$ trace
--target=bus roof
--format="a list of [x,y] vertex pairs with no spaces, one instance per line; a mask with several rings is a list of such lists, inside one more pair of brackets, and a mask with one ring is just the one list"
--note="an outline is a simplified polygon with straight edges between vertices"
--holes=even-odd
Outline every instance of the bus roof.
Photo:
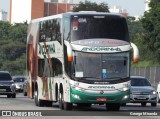
[[68,17],[72,16],[76,15],[74,16],[78,15],[76,16],[80,15],[106,15],[111,16],[124,17],[124,18],[126,17],[121,14],[111,13],[102,12],[88,11],[85,11],[81,12],[68,12],[60,14],[49,16],[36,19],[31,20],[30,24],[31,23],[38,22],[47,20],[55,18],[62,18],[64,14],[64,16],[70,16]]

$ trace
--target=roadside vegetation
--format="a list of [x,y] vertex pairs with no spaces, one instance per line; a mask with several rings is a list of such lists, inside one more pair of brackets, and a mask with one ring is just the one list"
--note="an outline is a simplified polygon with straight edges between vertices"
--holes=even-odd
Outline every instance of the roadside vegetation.
[[27,32],[27,28],[28,24],[25,22],[26,23],[21,23],[12,25],[8,22],[0,21],[0,70],[4,71],[8,71],[13,75],[23,75],[25,74],[26,64],[26,46]]

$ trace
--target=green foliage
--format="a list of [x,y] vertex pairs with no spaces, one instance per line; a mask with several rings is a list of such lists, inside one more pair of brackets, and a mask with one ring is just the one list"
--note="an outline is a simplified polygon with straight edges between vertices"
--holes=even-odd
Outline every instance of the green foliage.
[[27,33],[27,26],[29,25],[25,24],[20,23],[16,24],[13,26],[11,26],[10,36],[8,37],[14,40],[15,39],[23,42],[26,43]]
[[159,63],[160,59],[160,1],[158,0],[151,0],[150,4],[149,5],[151,9],[147,12],[145,12],[144,16],[141,21],[142,21],[142,24],[144,28],[144,40],[143,44],[146,45],[146,46],[148,50],[147,53],[149,50],[149,56],[148,54],[149,59],[150,59],[154,62]]
[[[132,42],[137,45],[137,46],[139,50],[140,58],[140,62],[145,60],[147,59],[149,60],[147,56],[144,52],[148,51],[147,50],[146,44],[145,46],[143,42],[144,42],[143,38],[144,40],[144,30],[141,22],[139,21],[133,21],[136,19],[133,17],[129,17],[127,18],[128,22],[128,25],[130,37],[131,42]],[[139,65],[134,65],[137,66]]]
[[109,12],[108,8],[108,4],[103,2],[103,3],[98,4],[100,5],[96,4],[98,3],[92,2],[85,0],[85,2],[80,1],[79,4],[79,6],[78,7],[74,7],[73,10],[73,12],[85,11],[89,11],[104,12]]
[[[0,44],[1,44],[2,44],[2,45],[0,48],[1,59],[6,59],[12,61],[16,60],[16,58],[20,56],[24,53],[25,53],[26,49],[26,45],[22,42],[16,41],[11,40],[13,41],[7,40],[9,41],[4,42],[3,40],[2,43],[0,40]],[[4,43],[5,43],[7,44],[3,44]]]
[[25,65],[26,60],[26,56],[24,53],[22,56],[18,58],[14,61],[12,61],[6,60],[3,64],[1,68],[1,70],[8,71],[13,75],[25,75],[26,63]]
[[23,75],[25,71],[26,61],[26,46],[27,30],[27,26],[29,26],[25,23],[16,24],[12,25],[8,22],[6,22],[0,21],[0,56],[0,70],[7,71],[11,72],[12,75]]
[[7,39],[8,39],[8,37],[10,33],[10,28],[11,26],[9,22],[0,21],[0,40]]
[[145,67],[156,66],[160,66],[160,64],[158,63],[156,63],[151,61],[143,60],[145,61],[141,61],[137,63],[133,63],[132,61],[131,66],[133,67]]

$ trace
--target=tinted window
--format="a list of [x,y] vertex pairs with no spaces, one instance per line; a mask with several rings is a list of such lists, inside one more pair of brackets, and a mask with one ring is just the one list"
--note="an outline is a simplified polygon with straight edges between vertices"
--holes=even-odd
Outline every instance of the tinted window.
[[9,75],[11,74],[5,73],[0,73],[0,80],[12,80],[11,76]]
[[63,33],[65,34],[63,34],[64,38],[64,40],[71,40],[69,39],[70,37],[70,18],[66,17],[64,17],[64,22],[63,20],[64,24],[64,29],[63,27],[64,31]]
[[39,30],[40,28],[39,34],[40,32],[39,36],[40,35],[39,41],[42,42],[53,41],[57,41],[61,43],[61,36],[60,27],[61,29],[60,25],[61,19],[54,19],[50,20],[44,21],[40,23],[40,26]]
[[54,76],[57,76],[62,75],[62,64],[59,59],[53,58],[52,59],[52,64],[53,72]]
[[144,78],[131,78],[131,86],[151,86],[150,82],[146,79]]
[[50,77],[57,76],[62,74],[62,64],[59,59],[53,58],[49,59],[39,59],[38,62],[38,75],[41,77]]
[[14,78],[14,80],[13,78],[14,82],[24,82],[25,78]]
[[44,59],[39,59],[38,62],[38,76],[43,77],[44,70],[44,66],[45,62]]
[[89,16],[73,16],[71,20],[71,37],[72,41],[85,39],[100,38],[117,39],[126,41],[130,41],[129,40],[128,30],[126,20],[124,17],[109,15],[99,16],[95,16],[91,15]]

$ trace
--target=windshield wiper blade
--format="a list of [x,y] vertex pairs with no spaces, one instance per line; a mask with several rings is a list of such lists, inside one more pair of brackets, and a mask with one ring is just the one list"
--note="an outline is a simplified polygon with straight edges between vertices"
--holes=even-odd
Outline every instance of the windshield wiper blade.
[[93,77],[80,77],[83,78],[90,78],[99,79],[101,78]]
[[128,77],[123,78],[125,77],[111,77],[109,78],[105,78],[107,79],[111,79],[115,80],[120,79],[120,80],[125,81],[124,79]]

